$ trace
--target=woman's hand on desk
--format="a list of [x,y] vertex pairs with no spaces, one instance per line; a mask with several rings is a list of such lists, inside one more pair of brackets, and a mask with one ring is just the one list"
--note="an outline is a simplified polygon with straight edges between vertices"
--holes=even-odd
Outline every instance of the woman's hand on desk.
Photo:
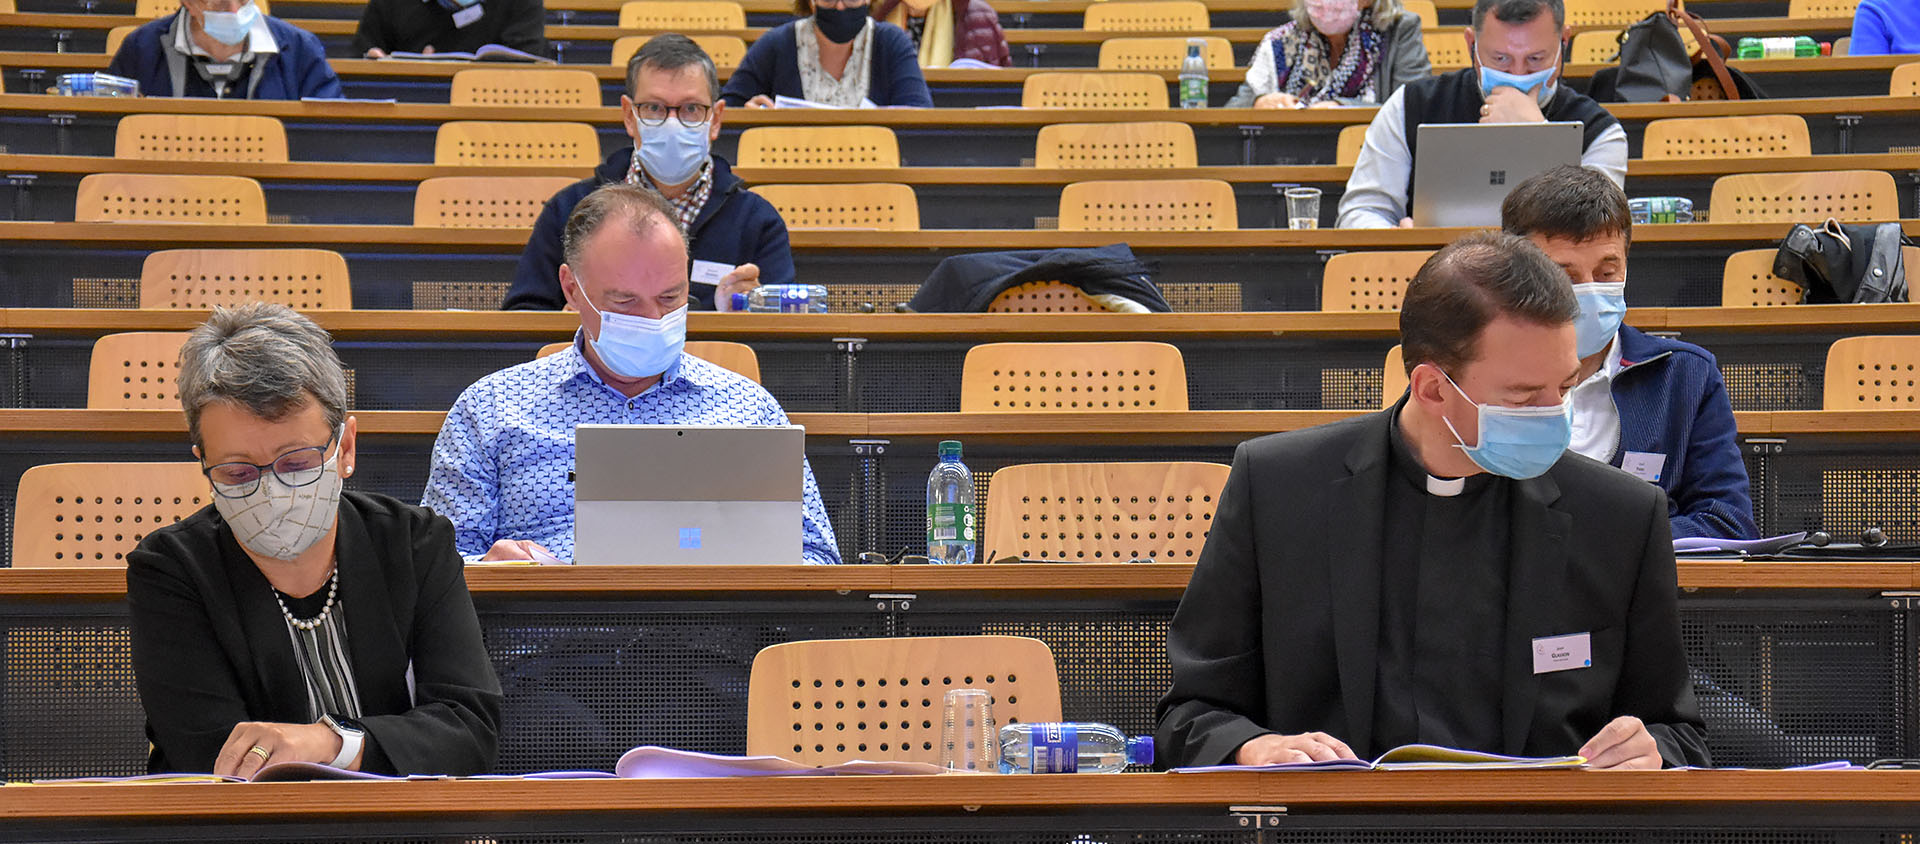
[[1612,721],[1578,751],[1578,755],[1587,758],[1590,769],[1647,770],[1659,770],[1663,765],[1657,744],[1640,719],[1632,716],[1622,716]]
[[1268,734],[1249,740],[1236,751],[1234,764],[1249,766],[1357,758],[1347,745],[1325,733],[1314,732],[1295,735]]
[[[248,778],[270,762],[289,762],[293,761],[329,764],[340,754],[343,739],[323,723],[301,724],[243,722],[236,725],[216,759],[213,774]],[[352,765],[357,768],[358,759]]]

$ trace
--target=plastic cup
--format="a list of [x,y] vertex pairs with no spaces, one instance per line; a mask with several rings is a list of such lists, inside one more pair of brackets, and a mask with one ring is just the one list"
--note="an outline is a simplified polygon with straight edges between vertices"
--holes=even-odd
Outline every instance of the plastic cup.
[[1309,187],[1292,187],[1285,190],[1285,197],[1288,209],[1289,228],[1296,230],[1318,229],[1322,192],[1319,188]]
[[941,753],[941,764],[950,771],[987,773],[998,771],[999,751],[990,692],[980,689],[954,689],[945,692]]

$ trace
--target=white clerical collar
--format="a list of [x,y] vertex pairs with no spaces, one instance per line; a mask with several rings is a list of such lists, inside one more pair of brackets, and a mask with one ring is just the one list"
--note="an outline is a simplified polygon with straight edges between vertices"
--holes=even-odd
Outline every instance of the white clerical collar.
[[1428,494],[1438,497],[1455,497],[1463,492],[1466,484],[1466,478],[1443,479],[1429,475],[1426,478],[1426,490]]

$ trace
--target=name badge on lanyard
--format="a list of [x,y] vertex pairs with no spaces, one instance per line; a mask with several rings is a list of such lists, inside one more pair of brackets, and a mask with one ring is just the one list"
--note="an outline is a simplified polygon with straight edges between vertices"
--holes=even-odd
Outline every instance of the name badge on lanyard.
[[1543,637],[1532,640],[1533,650],[1533,672],[1535,675],[1591,667],[1591,636],[1589,632],[1551,637]]
[[485,13],[483,7],[479,2],[451,14],[455,26],[462,29],[481,19]]

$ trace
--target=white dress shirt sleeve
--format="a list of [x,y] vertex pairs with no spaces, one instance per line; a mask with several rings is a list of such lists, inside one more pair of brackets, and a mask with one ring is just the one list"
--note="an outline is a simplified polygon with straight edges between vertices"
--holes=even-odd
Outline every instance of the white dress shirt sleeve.
[[[1380,108],[1366,132],[1364,145],[1352,171],[1339,207],[1337,227],[1345,229],[1389,228],[1397,227],[1401,219],[1407,217],[1407,200],[1413,160],[1405,136],[1404,98],[1402,89],[1394,91]],[[1622,136],[1621,168],[1624,174],[1624,136]]]

